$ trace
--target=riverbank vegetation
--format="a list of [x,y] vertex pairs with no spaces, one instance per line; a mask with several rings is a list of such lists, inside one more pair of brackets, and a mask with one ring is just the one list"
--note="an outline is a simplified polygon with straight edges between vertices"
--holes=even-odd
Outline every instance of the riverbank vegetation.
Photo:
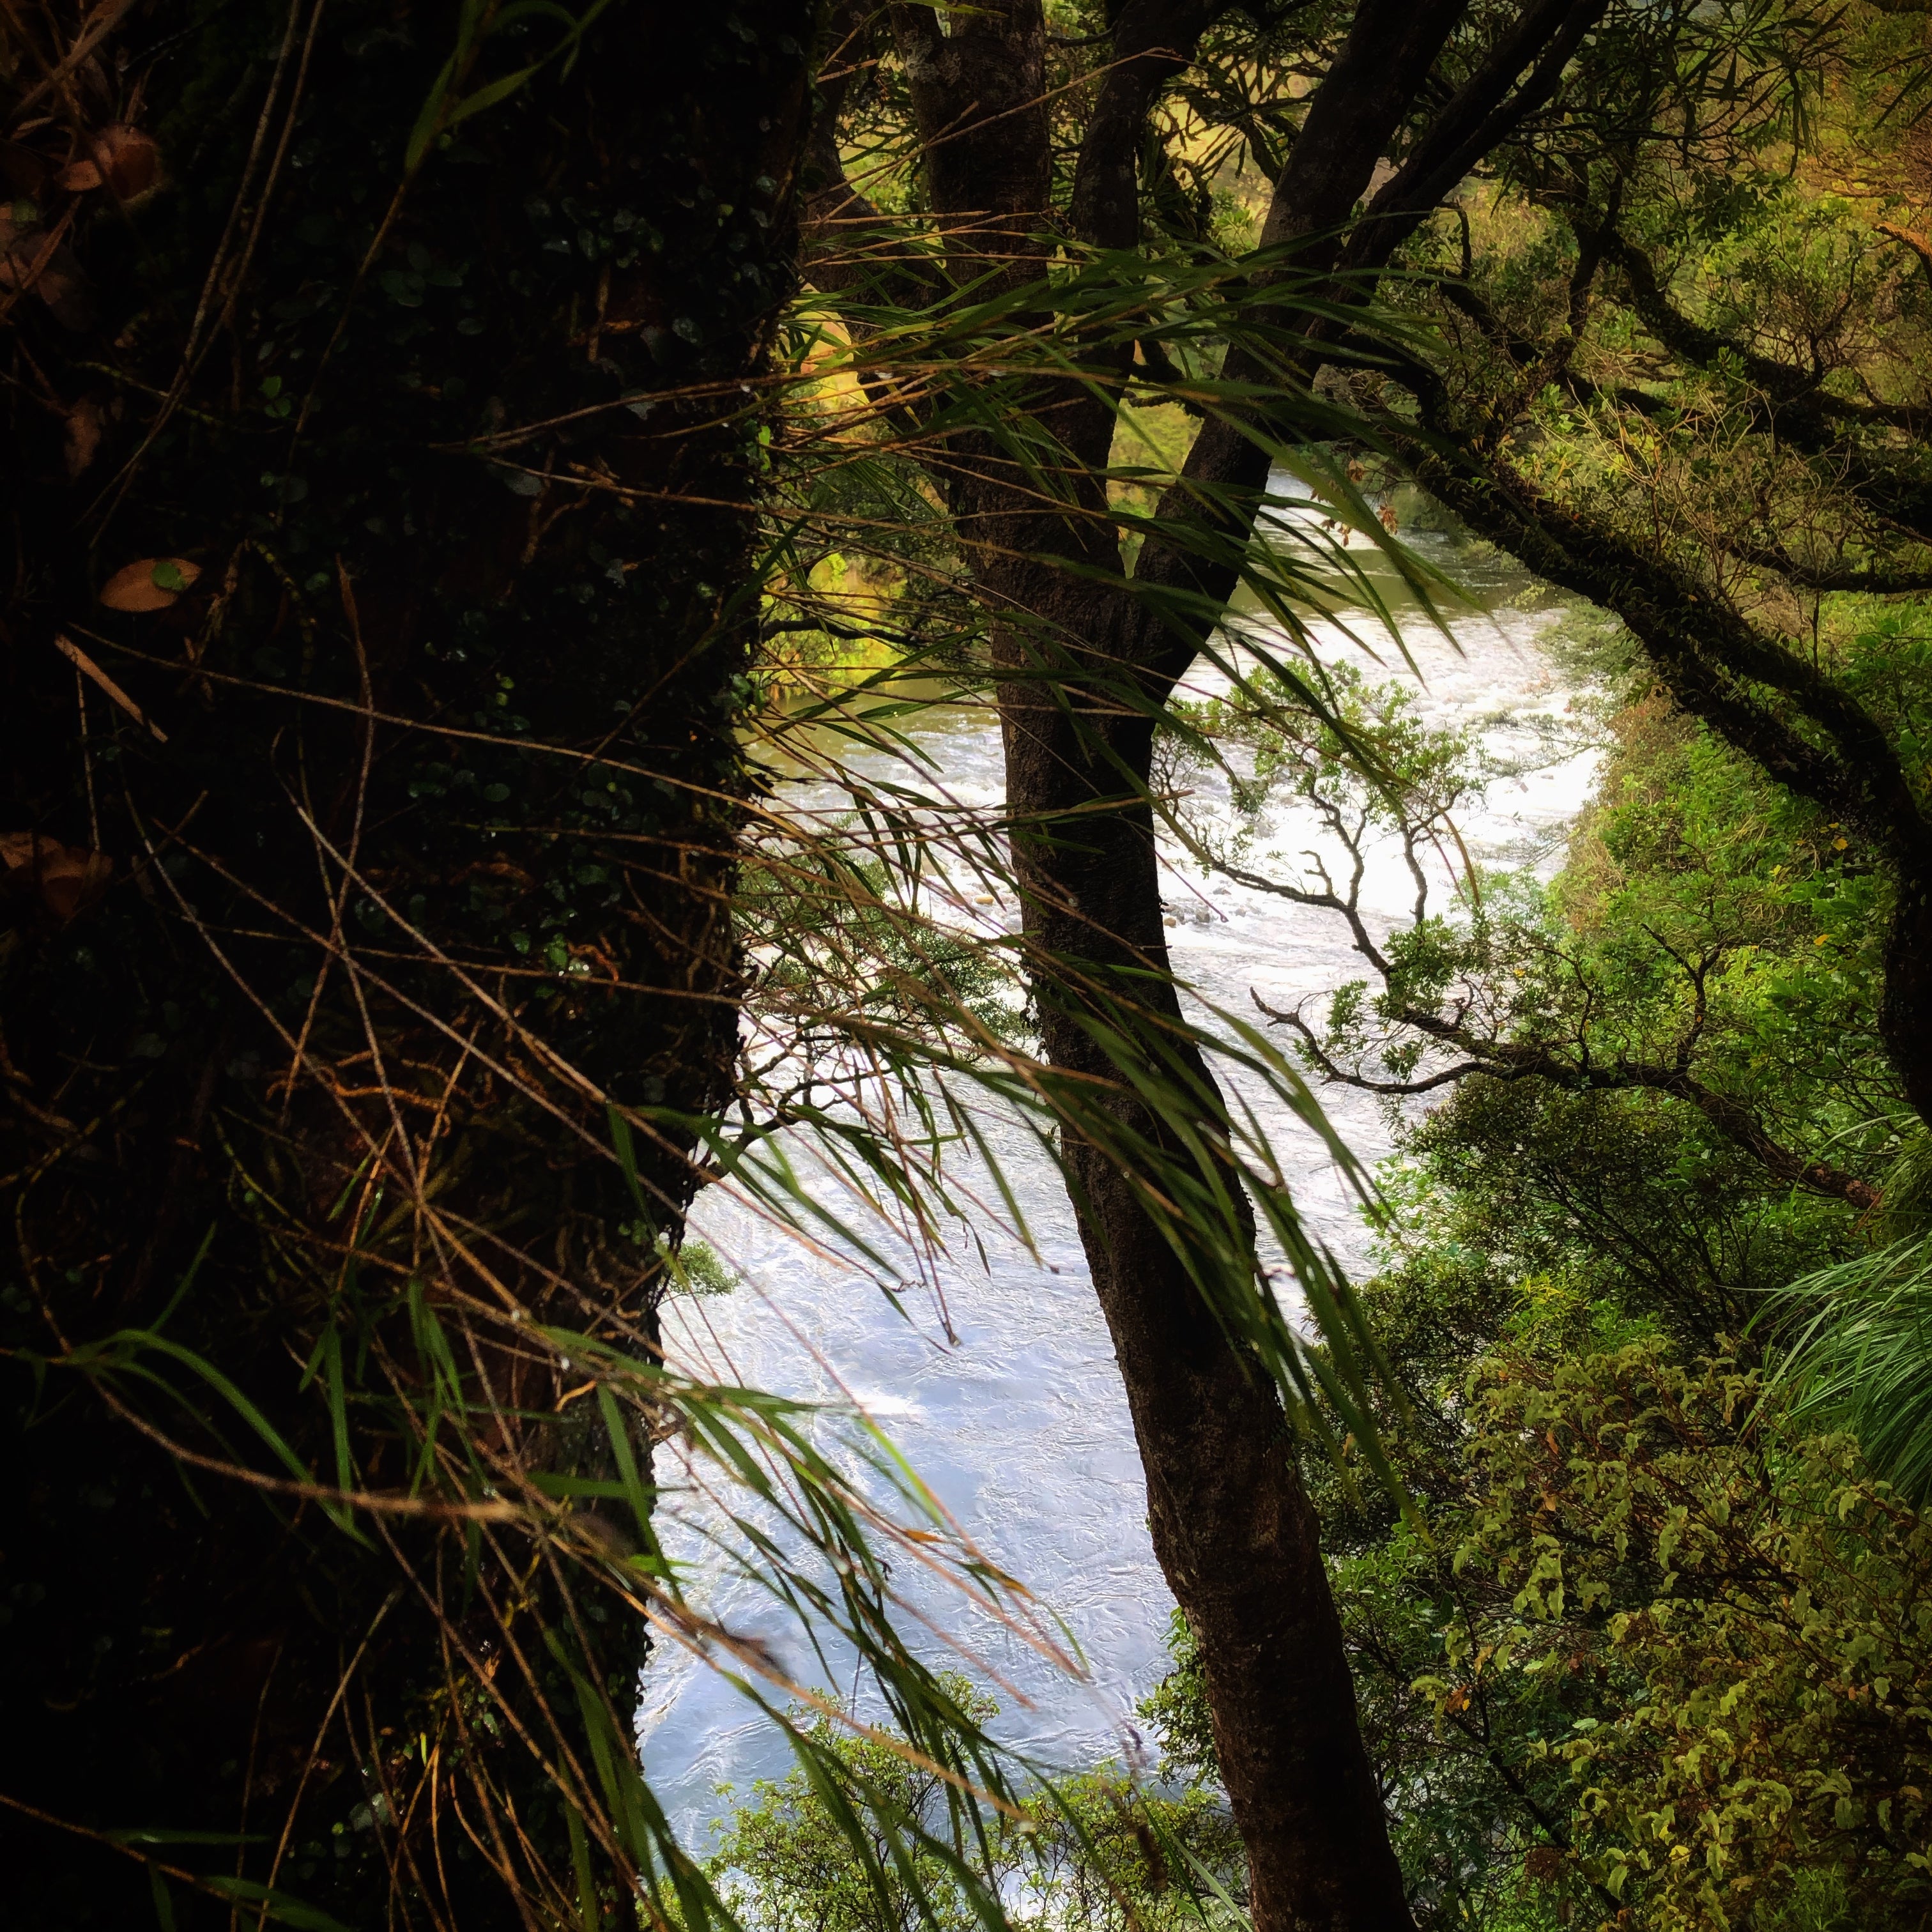
[[[1492,874],[1452,904],[1376,935],[1370,977],[1290,1021],[1320,1072],[1405,1098],[1437,1076],[1426,1111],[1408,1106],[1382,1187],[1380,1268],[1362,1288],[1363,1307],[1412,1406],[1386,1411],[1415,1518],[1326,1472],[1318,1478],[1325,1537],[1364,1714],[1419,1923],[1842,1928],[1916,1924],[1923,1909],[1928,1826],[1918,1814],[1931,1606],[1914,1291],[1924,1237],[1922,1126],[1905,1110],[1876,1024],[1884,959],[1871,874],[1817,807],[1792,800],[1658,694],[1641,658],[1592,626],[1598,667],[1612,698],[1598,787],[1553,880]],[[1195,1776],[1212,1772],[1184,1630],[1180,1669],[1154,1700]],[[1437,810],[1468,742],[1412,732],[1403,753],[1420,776],[1406,823]],[[1281,782],[1334,785],[1333,742],[1289,766]]]

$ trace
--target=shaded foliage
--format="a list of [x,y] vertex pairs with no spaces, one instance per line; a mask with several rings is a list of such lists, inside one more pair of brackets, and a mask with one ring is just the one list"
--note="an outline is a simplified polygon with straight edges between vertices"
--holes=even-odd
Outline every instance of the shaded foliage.
[[[1238,1923],[1243,1851],[1222,1800],[1196,1788],[1178,1796],[1146,1791],[1112,1767],[1054,1780],[1012,1811],[994,1815],[980,1852],[1012,1925],[1106,1932]],[[717,1884],[754,1932],[910,1932],[921,1924],[958,1929],[981,1922],[971,1898],[956,1882],[953,1861],[969,1848],[926,1850],[919,1872],[899,1864],[885,1838],[860,1844],[837,1825],[827,1793],[801,1771],[760,1785],[732,1816],[710,1866]],[[932,1774],[884,1740],[844,1736],[820,1718],[814,1732],[874,1796],[878,1814],[940,1821],[944,1789]],[[997,1715],[996,1706],[958,1680],[954,1688],[982,1719]]]

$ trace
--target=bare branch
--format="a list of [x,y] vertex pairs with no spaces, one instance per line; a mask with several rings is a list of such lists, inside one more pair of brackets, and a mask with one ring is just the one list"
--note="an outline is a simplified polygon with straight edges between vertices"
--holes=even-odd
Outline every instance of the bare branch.
[[1750,1108],[1692,1077],[1682,1065],[1618,1060],[1606,1066],[1572,1062],[1544,1044],[1485,1039],[1426,1010],[1401,1006],[1390,1018],[1471,1058],[1435,1075],[1409,1082],[1379,1081],[1339,1066],[1299,1012],[1274,1010],[1251,994],[1256,1004],[1270,1020],[1296,1030],[1324,1078],[1360,1090],[1394,1097],[1420,1094],[1481,1074],[1508,1082],[1534,1078],[1572,1092],[1652,1091],[1674,1097],[1694,1107],[1726,1138],[1750,1155],[1778,1181],[1810,1193],[1843,1200],[1862,1213],[1878,1204],[1879,1188],[1826,1162],[1810,1160],[1777,1141]]

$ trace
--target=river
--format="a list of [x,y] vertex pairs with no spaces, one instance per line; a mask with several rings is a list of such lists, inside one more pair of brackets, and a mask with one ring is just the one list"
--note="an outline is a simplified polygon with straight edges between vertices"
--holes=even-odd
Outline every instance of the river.
[[[975,1633],[980,1652],[1009,1684],[994,1729],[1042,1760],[1067,1767],[1142,1753],[1133,1706],[1162,1675],[1171,1599],[1149,1546],[1143,1483],[1118,1372],[1057,1175],[1021,1135],[993,1121],[989,1131],[1035,1234],[1039,1258],[980,1228],[940,1268],[944,1307],[908,1300],[903,1316],[853,1272],[714,1193],[702,1198],[694,1226],[741,1278],[734,1293],[670,1304],[667,1343],[674,1359],[705,1375],[812,1400],[857,1402],[883,1426],[974,1540],[1040,1598],[1077,1642],[1086,1675],[1073,1678],[1004,1633]],[[1457,824],[1478,863],[1559,865],[1564,830],[1590,791],[1599,755],[1580,719],[1591,709],[1547,648],[1558,609],[1503,562],[1447,534],[1421,531],[1406,540],[1467,594],[1443,632],[1411,603],[1401,616],[1412,673],[1366,620],[1352,626],[1379,663],[1330,625],[1318,633],[1323,656],[1356,658],[1373,678],[1406,680],[1429,722],[1475,726],[1497,759],[1512,767]],[[1183,854],[1170,851],[1164,885],[1176,970],[1210,1005],[1252,1015],[1251,991],[1277,1009],[1363,976],[1340,920],[1226,881],[1207,881]],[[641,1731],[647,1775],[686,1841],[700,1850],[725,1804],[715,1787],[782,1775],[789,1761],[784,1742],[728,1683],[688,1658],[662,1649],[648,1670]],[[1352,1190],[1312,1133],[1288,1118],[1270,1118],[1304,1220],[1355,1275],[1370,1264],[1369,1237]],[[998,726],[986,710],[952,706],[928,712],[914,728],[955,797],[969,807],[997,805],[1001,780]],[[712,1576],[697,1594],[740,1630],[767,1636],[787,1664],[811,1677],[795,1634],[753,1590]],[[1319,1096],[1346,1144],[1370,1167],[1390,1150],[1389,1126],[1371,1096],[1329,1087]],[[1365,901],[1384,926],[1404,911],[1412,887],[1392,852],[1370,868]],[[1269,869],[1287,875],[1312,829],[1286,814],[1261,843],[1286,856]],[[956,1610],[937,1592],[920,1605],[942,1627]],[[1220,674],[1202,668],[1191,688],[1202,696],[1226,688]],[[673,1527],[668,1546],[694,1553],[696,1544]]]

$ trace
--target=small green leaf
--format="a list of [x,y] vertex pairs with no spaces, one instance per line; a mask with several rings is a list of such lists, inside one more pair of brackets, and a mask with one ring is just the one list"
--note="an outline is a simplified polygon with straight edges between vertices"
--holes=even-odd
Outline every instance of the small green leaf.
[[351,1932],[351,1929],[326,1912],[288,1894],[260,1883],[238,1877],[215,1875],[201,1880],[205,1888],[218,1895],[259,1906],[270,1919],[297,1928],[297,1932]]

